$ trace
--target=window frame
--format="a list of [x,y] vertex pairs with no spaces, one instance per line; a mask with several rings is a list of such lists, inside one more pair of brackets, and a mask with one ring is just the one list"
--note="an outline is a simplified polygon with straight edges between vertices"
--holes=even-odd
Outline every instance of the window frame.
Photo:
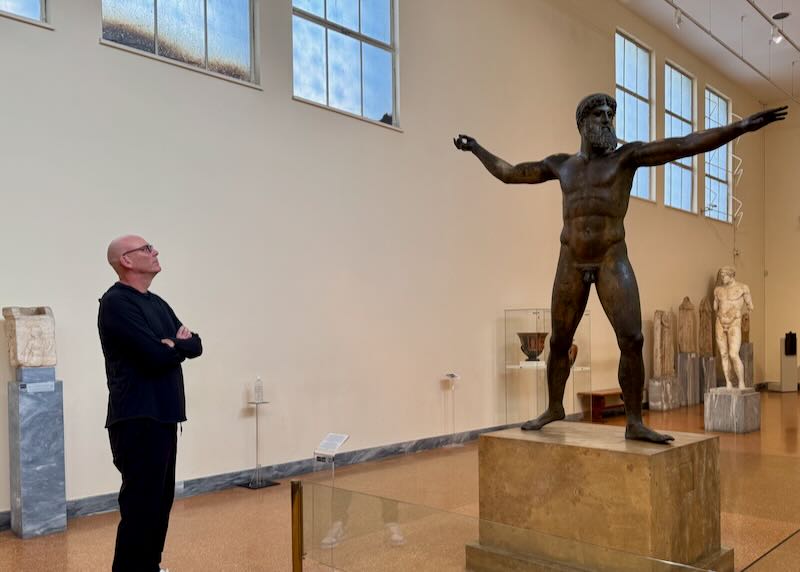
[[[649,142],[654,140],[655,125],[654,121],[655,101],[654,97],[656,85],[653,70],[655,66],[655,59],[654,50],[623,29],[617,27],[615,31],[614,42],[616,51],[616,37],[619,36],[647,54],[648,60],[648,98],[646,99],[637,93],[616,82],[617,71],[616,66],[616,52],[615,56],[615,100],[617,89],[647,104],[648,108]],[[631,197],[651,203],[656,203],[654,172],[653,167],[645,167],[648,171],[648,196],[644,197],[631,193]],[[617,99],[617,117],[619,117],[620,101]],[[626,139],[618,138],[620,144],[629,143]]]
[[[386,43],[331,21],[323,17],[294,6],[294,2],[290,0],[292,9],[292,19],[296,16],[322,27],[325,31],[325,98],[328,102],[330,98],[330,81],[328,55],[328,30],[334,31],[359,42],[360,64],[360,100],[361,114],[355,113],[294,94],[294,38],[292,33],[292,96],[293,100],[328,110],[397,131],[402,131],[400,126],[399,91],[399,40],[398,26],[399,22],[399,0],[389,0],[390,28],[390,43]],[[363,66],[364,58],[363,43],[390,52],[392,60],[392,123],[389,124],[363,115],[364,103],[364,79]],[[327,14],[327,6],[328,0],[323,0],[323,14]],[[361,13],[361,1],[358,0],[359,22]]]
[[[708,153],[704,153],[704,168],[703,172],[704,190],[704,205],[703,214],[707,219],[728,224],[733,224],[733,215],[732,211],[733,203],[733,173],[731,168],[733,156],[732,142],[725,143],[726,151],[726,180],[722,180],[717,177],[710,175],[706,172],[706,165]],[[727,218],[725,219],[710,215],[711,210],[707,205],[708,198],[706,193],[708,192],[706,183],[710,179],[719,183],[723,183],[727,185]],[[705,95],[709,92],[727,104],[727,124],[731,123],[732,115],[732,100],[721,92],[710,85],[706,84],[704,89],[704,125],[705,129],[710,129],[705,125],[708,118],[708,111],[706,103],[707,99]]]
[[47,29],[51,31],[55,29],[48,21],[47,0],[39,0],[40,6],[40,18],[38,19],[31,18],[12,12],[0,9],[0,17],[18,21],[24,23]]
[[208,29],[207,0],[203,0],[204,14],[203,30],[204,38],[204,68],[179,60],[169,58],[158,53],[159,38],[158,33],[158,0],[152,0],[154,11],[154,52],[143,50],[118,42],[104,38],[103,33],[103,2],[100,0],[100,44],[185,69],[240,85],[261,90],[259,66],[257,60],[259,49],[258,23],[259,19],[259,0],[248,0],[249,6],[250,27],[249,34],[250,56],[250,79],[246,80],[236,77],[227,75],[208,69]]
[[[681,66],[669,59],[665,59],[664,66],[664,135],[666,139],[666,123],[668,118],[673,117],[689,125],[691,134],[697,129],[697,103],[696,88],[697,82],[696,77]],[[682,212],[698,215],[698,187],[696,179],[697,175],[697,155],[690,156],[691,162],[690,167],[679,162],[680,160],[672,161],[664,165],[663,173],[664,189],[664,206]],[[691,98],[690,107],[692,116],[689,120],[667,109],[666,100],[668,85],[666,74],[669,67],[689,79],[691,83],[690,92]],[[690,171],[691,190],[690,209],[688,210],[676,205],[667,203],[667,166],[675,166],[681,169]]]

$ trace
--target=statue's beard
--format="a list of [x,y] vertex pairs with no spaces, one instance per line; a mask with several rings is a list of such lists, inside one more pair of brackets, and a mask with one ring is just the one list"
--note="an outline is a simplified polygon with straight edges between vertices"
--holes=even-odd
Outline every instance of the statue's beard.
[[585,136],[589,144],[594,148],[599,148],[608,151],[612,151],[617,148],[618,141],[613,127],[605,128],[601,126],[587,129]]

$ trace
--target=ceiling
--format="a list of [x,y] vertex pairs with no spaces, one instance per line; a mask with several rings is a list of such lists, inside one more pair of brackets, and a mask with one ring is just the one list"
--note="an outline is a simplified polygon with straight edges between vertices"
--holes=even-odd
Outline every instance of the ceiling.
[[[800,103],[800,0],[617,0],[622,4],[746,88],[763,103],[769,104],[792,99]],[[772,15],[781,11],[792,12],[788,18],[775,22],[785,39],[777,44],[770,41],[772,30]],[[676,25],[676,12],[680,13],[680,25]]]

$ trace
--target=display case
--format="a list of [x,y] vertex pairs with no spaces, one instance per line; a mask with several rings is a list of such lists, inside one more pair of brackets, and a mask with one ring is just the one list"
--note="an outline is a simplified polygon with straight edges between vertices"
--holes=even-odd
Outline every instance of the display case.
[[[547,359],[550,351],[549,340],[552,327],[551,310],[544,308],[504,310],[504,331],[506,422],[510,424],[523,422],[538,416],[546,410],[549,397],[547,382]],[[577,349],[565,389],[563,403],[567,420],[591,419],[591,399],[581,399],[579,393],[591,391],[591,315],[587,310],[583,316],[573,339],[574,348],[570,351]]]

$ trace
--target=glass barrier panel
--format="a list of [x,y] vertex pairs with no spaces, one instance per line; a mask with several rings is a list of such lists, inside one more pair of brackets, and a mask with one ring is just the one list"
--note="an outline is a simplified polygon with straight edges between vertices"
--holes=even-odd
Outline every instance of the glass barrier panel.
[[441,572],[534,569],[537,564],[554,563],[566,566],[565,570],[590,570],[602,572],[694,572],[702,569],[664,561],[496,523],[480,520],[476,517],[365,494],[309,481],[303,481],[303,522],[304,570],[334,569],[342,572],[403,571],[423,572],[427,570]]

